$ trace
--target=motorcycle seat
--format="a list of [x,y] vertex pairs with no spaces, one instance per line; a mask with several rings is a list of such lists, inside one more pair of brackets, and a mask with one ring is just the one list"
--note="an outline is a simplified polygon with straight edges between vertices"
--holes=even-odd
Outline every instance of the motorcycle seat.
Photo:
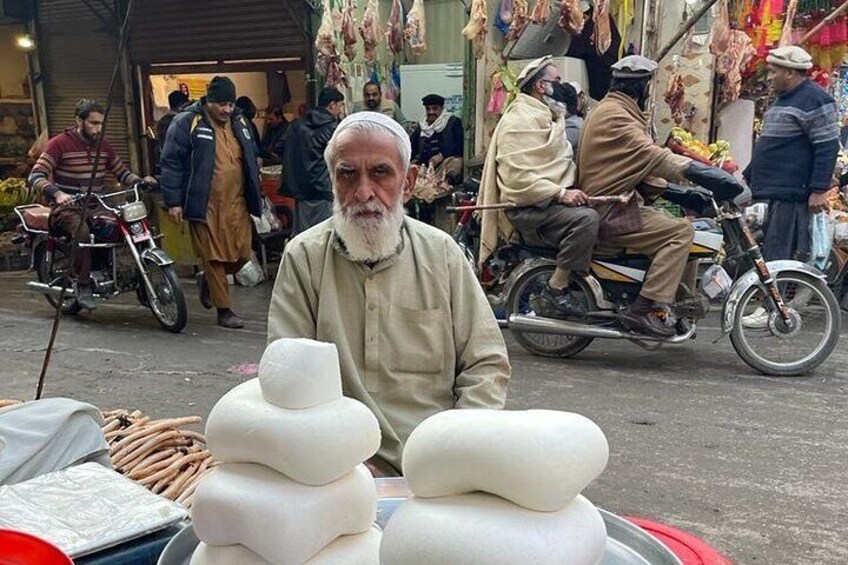
[[51,210],[51,208],[44,206],[33,206],[23,211],[23,218],[26,228],[30,230],[41,231],[48,231],[48,221]]

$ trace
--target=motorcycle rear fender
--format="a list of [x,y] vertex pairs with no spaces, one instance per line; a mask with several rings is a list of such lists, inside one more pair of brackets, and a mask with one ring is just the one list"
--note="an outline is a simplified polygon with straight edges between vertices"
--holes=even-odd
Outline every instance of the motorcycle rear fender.
[[165,251],[159,248],[149,248],[142,251],[141,255],[142,261],[153,263],[161,267],[172,265],[174,262]]
[[[722,335],[729,334],[733,328],[733,323],[740,300],[747,290],[754,286],[762,286],[756,269],[751,269],[743,275],[734,283],[724,304],[722,318]],[[825,275],[817,269],[799,261],[789,260],[778,260],[765,263],[772,278],[781,273],[791,272],[810,276],[826,281]]]

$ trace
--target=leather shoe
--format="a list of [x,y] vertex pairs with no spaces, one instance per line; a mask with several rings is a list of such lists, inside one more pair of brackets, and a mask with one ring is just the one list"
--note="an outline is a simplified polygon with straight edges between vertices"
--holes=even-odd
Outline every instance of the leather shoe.
[[213,307],[208,281],[204,271],[197,273],[196,277],[201,305],[207,310]]
[[96,310],[98,306],[95,300],[90,286],[86,286],[80,285],[78,289],[77,303],[83,308],[87,310]]
[[545,317],[562,318],[586,315],[587,309],[584,303],[579,299],[566,290],[556,290],[546,284],[537,295],[531,296],[531,305],[538,314]]
[[218,325],[230,329],[238,329],[244,327],[244,319],[237,315],[231,310],[228,309],[218,313]]
[[630,310],[625,311],[621,316],[622,325],[627,329],[635,333],[644,334],[659,337],[668,338],[673,337],[676,333],[676,318],[671,312],[665,309],[655,309],[651,311],[643,313]]

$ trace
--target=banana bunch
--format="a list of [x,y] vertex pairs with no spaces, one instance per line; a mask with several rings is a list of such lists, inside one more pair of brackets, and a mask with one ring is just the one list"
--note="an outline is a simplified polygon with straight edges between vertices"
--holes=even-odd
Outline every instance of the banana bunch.
[[8,178],[0,182],[0,214],[10,213],[15,206],[32,203],[36,200],[37,194],[28,185],[25,179],[19,178]]
[[711,161],[717,161],[729,157],[730,149],[730,144],[726,141],[722,140],[718,140],[714,143],[707,145],[698,139],[690,132],[681,127],[674,127],[671,131],[671,136],[674,140],[678,144],[688,151]]

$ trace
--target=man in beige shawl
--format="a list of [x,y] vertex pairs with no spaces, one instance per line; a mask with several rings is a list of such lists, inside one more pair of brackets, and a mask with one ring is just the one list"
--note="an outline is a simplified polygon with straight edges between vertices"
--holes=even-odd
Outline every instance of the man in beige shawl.
[[539,297],[545,311],[540,314],[558,317],[577,315],[585,312],[585,306],[568,292],[572,271],[587,271],[598,232],[599,217],[595,211],[585,206],[588,202],[585,194],[576,188],[577,169],[572,149],[565,134],[565,114],[553,98],[553,84],[560,82],[559,72],[550,62],[550,56],[532,61],[518,76],[518,85],[521,91],[500,120],[487,152],[478,204],[485,205],[509,203],[515,206],[504,211],[486,210],[482,216],[480,261],[481,265],[495,251],[499,238],[508,241],[516,229],[528,244],[558,248],[556,269]]
[[[739,183],[719,169],[698,163],[655,145],[650,134],[645,109],[652,77],[658,64],[641,56],[628,56],[612,66],[613,78],[609,93],[591,113],[584,126],[579,155],[580,172],[578,185],[590,196],[607,196],[631,194],[638,189],[654,199],[666,190],[667,181],[689,180],[714,191],[737,193]],[[623,315],[622,323],[632,331],[667,337],[675,335],[676,321],[670,310],[685,270],[694,232],[689,220],[672,217],[664,211],[632,201],[632,221],[622,222],[628,229],[609,229],[618,210],[611,205],[599,210],[601,221],[599,249],[625,249],[650,256],[652,260],[639,295]],[[663,196],[690,208],[701,208],[711,202],[709,193],[675,186]]]

